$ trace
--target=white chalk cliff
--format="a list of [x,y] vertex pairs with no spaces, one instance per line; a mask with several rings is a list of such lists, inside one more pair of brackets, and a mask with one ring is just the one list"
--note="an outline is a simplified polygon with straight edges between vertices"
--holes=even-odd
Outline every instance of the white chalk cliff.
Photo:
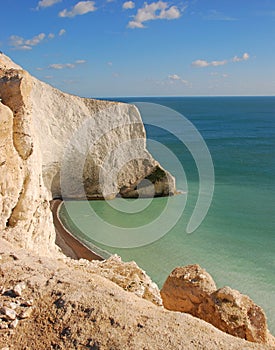
[[[0,204],[1,215],[0,222],[0,229],[14,227],[20,230],[24,227],[24,238],[13,238],[24,242],[25,246],[35,249],[36,242],[50,242],[44,244],[46,251],[54,247],[54,230],[48,200],[58,197],[83,198],[113,198],[118,194],[128,197],[135,197],[139,195],[153,195],[157,196],[168,195],[175,191],[174,178],[155,161],[147,150],[145,130],[139,112],[135,106],[127,104],[82,98],[64,93],[33,77],[3,54],[0,54],[1,143],[0,164],[1,183]],[[10,240],[15,234],[7,234]]]

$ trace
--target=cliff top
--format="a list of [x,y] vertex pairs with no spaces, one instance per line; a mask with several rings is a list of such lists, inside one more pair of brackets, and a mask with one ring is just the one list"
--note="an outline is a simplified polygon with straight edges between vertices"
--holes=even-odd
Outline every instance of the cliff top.
[[22,70],[22,67],[12,61],[9,57],[2,53],[0,53],[0,67],[2,66],[3,68],[8,69],[18,69]]

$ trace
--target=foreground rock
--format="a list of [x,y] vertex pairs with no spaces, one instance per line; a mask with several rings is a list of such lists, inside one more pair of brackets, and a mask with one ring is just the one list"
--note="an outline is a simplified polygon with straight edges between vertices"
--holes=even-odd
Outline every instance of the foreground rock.
[[201,304],[210,294],[216,290],[216,286],[214,281],[208,273],[198,265],[190,265],[183,267],[178,267],[173,270],[165,282],[161,291],[161,294],[165,308],[172,310],[190,313],[194,316],[198,316],[198,310]]
[[86,266],[88,270],[98,274],[117,284],[125,290],[133,293],[140,297],[150,301],[158,306],[162,306],[162,301],[158,287],[151,279],[134,261],[130,262],[123,262],[119,256],[115,255],[104,261],[94,261],[91,263],[86,260],[82,260],[75,263],[77,265],[82,264],[82,266]]
[[[219,350],[273,349],[263,344],[251,343],[224,333],[211,325],[188,314],[171,312],[164,309],[125,290],[93,271],[93,263],[83,264],[83,261],[73,261],[67,258],[58,260],[44,257],[38,257],[10,245],[0,238],[1,255],[0,283],[6,290],[10,290],[23,279],[27,285],[20,296],[11,296],[5,293],[0,295],[0,304],[18,300],[19,305],[16,310],[18,323],[14,329],[11,325],[6,328],[0,329],[0,349],[7,347],[11,349],[60,349],[135,350],[145,349],[152,350],[192,350],[196,349]],[[19,317],[22,310],[30,310],[26,318]],[[13,322],[4,320],[5,324]],[[31,306],[27,306],[32,298]]]
[[226,287],[216,290],[215,283],[210,275],[198,265],[187,265],[189,266],[175,268],[167,278],[161,291],[164,307],[170,310],[176,311],[187,312],[212,324],[223,331],[230,334],[247,340],[253,342],[263,343],[275,345],[274,339],[270,334],[268,330],[266,317],[262,309],[251,300],[248,296],[244,295],[233,289]]

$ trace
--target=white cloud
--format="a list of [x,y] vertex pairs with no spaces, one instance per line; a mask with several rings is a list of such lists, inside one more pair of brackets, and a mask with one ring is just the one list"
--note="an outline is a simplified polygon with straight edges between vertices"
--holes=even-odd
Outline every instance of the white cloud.
[[168,79],[173,80],[181,80],[181,78],[176,74],[172,74],[174,75],[170,75],[169,74]]
[[148,4],[145,2],[143,7],[139,9],[138,10],[136,15],[135,15],[133,20],[128,23],[128,27],[133,29],[136,28],[145,28],[144,24],[143,23],[151,20],[164,19],[170,20],[179,18],[181,15],[181,13],[177,6],[173,6],[169,7],[168,2],[158,1],[150,4]]
[[60,36],[64,35],[66,32],[66,30],[65,29],[61,29],[58,34]]
[[10,39],[10,46],[17,50],[31,50],[33,46],[35,46],[42,42],[46,37],[46,35],[45,33],[41,33],[36,36],[35,36],[31,39],[25,39],[19,36],[14,35],[10,36],[9,41]]
[[107,61],[107,65],[111,67],[113,64],[110,60],[108,63]]
[[250,56],[249,55],[248,53],[244,53],[241,57],[235,56],[233,57],[232,61],[235,62],[239,62],[248,60]]
[[218,66],[222,66],[229,63],[230,62],[236,62],[247,61],[250,57],[248,53],[244,53],[241,57],[235,56],[230,60],[215,61],[210,61],[199,59],[195,61],[192,62],[192,66],[198,68],[200,68],[212,66],[216,67]]
[[51,32],[48,36],[49,39],[53,39],[55,36],[56,35],[52,33]]
[[86,63],[86,60],[77,60],[73,63],[67,63],[63,64],[59,63],[55,63],[48,66],[48,68],[52,69],[59,70],[67,68],[72,69],[76,67],[77,65]]
[[53,64],[49,65],[49,68],[58,70],[66,68],[74,68],[75,66],[76,65],[71,63],[68,63],[64,64]]
[[75,64],[82,64],[86,63],[86,60],[77,60],[76,59]]
[[94,1],[79,1],[70,11],[66,9],[65,9],[59,13],[59,17],[74,17],[78,15],[82,15],[86,14],[90,12],[94,12],[96,10],[95,3]]
[[236,18],[225,15],[223,13],[216,10],[210,10],[207,15],[203,16],[203,18],[207,20],[220,21],[234,21],[238,20]]
[[227,78],[229,77],[229,74],[225,73],[212,72],[209,73],[210,75],[211,76],[220,78],[218,77]]
[[61,2],[63,0],[42,0],[38,2],[37,9],[44,8],[52,6],[57,3]]
[[135,8],[135,3],[132,1],[127,1],[123,3],[122,8],[125,9],[131,9]]
[[220,66],[224,65],[228,63],[227,60],[223,60],[221,61],[212,61],[210,62],[210,66],[215,66],[213,67]]
[[25,44],[31,46],[35,46],[41,42],[45,39],[46,35],[45,33],[41,33],[31,39],[25,40]]
[[192,66],[197,67],[205,67],[209,66],[209,62],[208,62],[205,60],[198,59],[198,60],[192,62]]
[[203,68],[201,67],[215,66],[213,67],[224,65],[228,63],[228,61],[227,60],[217,61],[211,61],[209,62],[205,60],[199,59],[197,60],[192,62],[192,66],[195,67]]
[[180,82],[187,85],[188,83],[188,81],[181,78],[179,75],[175,74],[170,74],[172,75],[168,75],[168,80],[173,83],[174,82]]

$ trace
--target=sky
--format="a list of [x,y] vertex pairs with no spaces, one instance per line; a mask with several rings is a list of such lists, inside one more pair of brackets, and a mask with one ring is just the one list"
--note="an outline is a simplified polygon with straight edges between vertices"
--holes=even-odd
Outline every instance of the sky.
[[268,95],[275,96],[275,0],[233,0],[141,1],[99,0],[89,1],[67,0],[1,0],[1,17],[0,50],[37,78],[63,91],[85,97],[168,96]]

